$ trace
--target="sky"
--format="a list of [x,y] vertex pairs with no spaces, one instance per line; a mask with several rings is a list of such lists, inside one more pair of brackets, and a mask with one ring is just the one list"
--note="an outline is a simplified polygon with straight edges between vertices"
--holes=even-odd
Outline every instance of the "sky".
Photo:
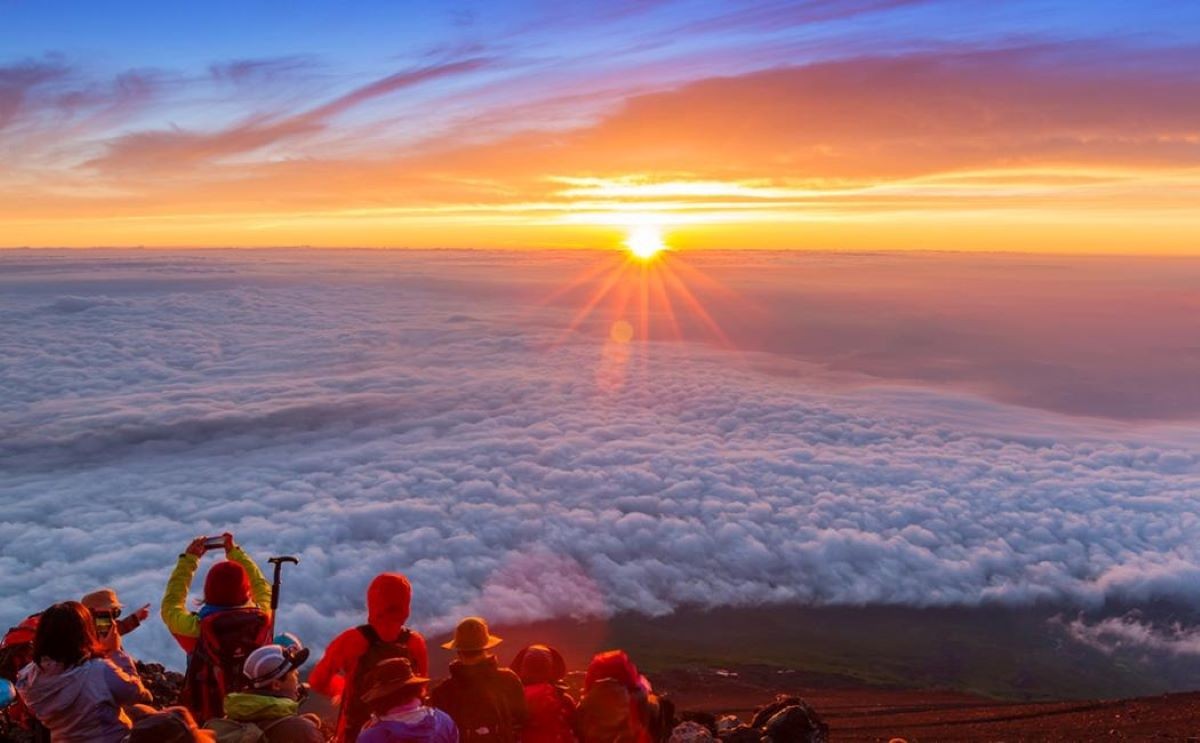
[[503,248],[613,248],[632,226],[653,226],[674,248],[875,250],[905,249],[1194,255],[1200,245],[1200,5],[1188,1],[877,0],[735,3],[671,1],[412,3],[106,3],[0,0],[0,246],[289,246]]
[[[619,295],[589,299],[607,280],[608,254],[582,251],[26,250],[0,256],[0,627],[56,602],[112,585],[129,608],[158,602],[177,555],[194,536],[231,531],[253,557],[295,553],[302,562],[287,573],[279,625],[319,651],[339,630],[362,623],[365,586],[378,571],[403,571],[414,584],[413,626],[434,636],[476,612],[503,626],[549,618],[668,614],[678,607],[791,605],[965,607],[1052,605],[1065,611],[1169,602],[1196,609],[1200,564],[1200,400],[1196,392],[1199,259],[955,254],[696,251],[662,258],[713,321],[682,310],[675,329],[656,304],[648,323]],[[1158,628],[1134,612],[1069,623],[1071,636],[1088,645],[1196,654],[1196,623]],[[128,637],[131,653],[179,669],[184,657],[158,620]]]

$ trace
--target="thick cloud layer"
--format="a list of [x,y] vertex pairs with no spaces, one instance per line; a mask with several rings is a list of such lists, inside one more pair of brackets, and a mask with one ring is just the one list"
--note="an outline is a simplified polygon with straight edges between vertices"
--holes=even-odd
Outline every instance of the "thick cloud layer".
[[[1106,600],[1194,599],[1200,531],[1200,465],[1193,426],[1153,430],[1077,420],[935,389],[837,385],[815,364],[809,376],[762,373],[763,358],[688,342],[623,343],[589,324],[564,338],[573,309],[515,299],[525,284],[571,273],[573,261],[500,255],[222,254],[37,254],[1,255],[0,416],[0,623],[102,585],[115,585],[128,605],[157,601],[174,559],[191,537],[230,529],[254,556],[295,553],[302,563],[287,575],[281,625],[319,646],[340,629],[361,620],[365,585],[380,570],[402,570],[414,581],[416,626],[439,631],[470,610],[508,621],[631,610],[659,614],[681,605],[731,605],[782,602],[927,605],[1027,604],[1041,599],[1094,607]],[[178,660],[166,632],[155,622],[131,638],[131,649],[150,659]]]

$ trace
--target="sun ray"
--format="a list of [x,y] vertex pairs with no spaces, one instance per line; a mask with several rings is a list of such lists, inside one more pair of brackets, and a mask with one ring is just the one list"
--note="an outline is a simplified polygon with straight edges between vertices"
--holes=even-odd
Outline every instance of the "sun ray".
[[715,320],[703,306],[700,301],[687,286],[672,270],[668,265],[659,264],[670,287],[676,291],[690,310],[696,315],[710,332],[719,339],[722,345],[732,349],[733,345]]
[[631,265],[630,261],[626,260],[611,271],[604,281],[592,294],[581,309],[577,312],[568,326],[563,332],[558,342],[560,342],[576,330],[585,321],[592,311],[612,290],[620,281],[623,276],[627,273]]

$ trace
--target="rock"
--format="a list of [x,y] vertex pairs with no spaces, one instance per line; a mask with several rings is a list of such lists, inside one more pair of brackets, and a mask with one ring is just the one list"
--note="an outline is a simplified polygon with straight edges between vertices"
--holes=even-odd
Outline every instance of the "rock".
[[762,735],[759,730],[740,723],[739,725],[727,731],[721,733],[720,740],[724,743],[760,743]]
[[182,674],[165,669],[161,664],[145,663],[138,661],[136,667],[144,685],[153,695],[152,707],[161,708],[177,704],[183,681]]
[[829,728],[809,705],[801,701],[797,704],[789,705],[781,709],[768,719],[763,728],[763,740],[772,743],[826,743],[829,738]]
[[705,726],[697,722],[691,721],[683,721],[672,730],[669,739],[669,743],[711,743],[715,740],[712,732]]
[[711,713],[700,711],[686,711],[680,714],[681,721],[692,722],[696,723],[706,728],[712,736],[716,736],[718,731],[716,717]]

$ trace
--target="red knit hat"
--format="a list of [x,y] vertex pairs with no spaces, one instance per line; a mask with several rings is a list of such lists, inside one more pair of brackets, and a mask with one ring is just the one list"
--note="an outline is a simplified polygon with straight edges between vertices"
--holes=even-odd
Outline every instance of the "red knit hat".
[[227,560],[214,564],[210,569],[206,577],[204,591],[204,600],[206,604],[217,606],[240,606],[247,603],[250,599],[250,584],[248,576],[243,566],[236,562]]

